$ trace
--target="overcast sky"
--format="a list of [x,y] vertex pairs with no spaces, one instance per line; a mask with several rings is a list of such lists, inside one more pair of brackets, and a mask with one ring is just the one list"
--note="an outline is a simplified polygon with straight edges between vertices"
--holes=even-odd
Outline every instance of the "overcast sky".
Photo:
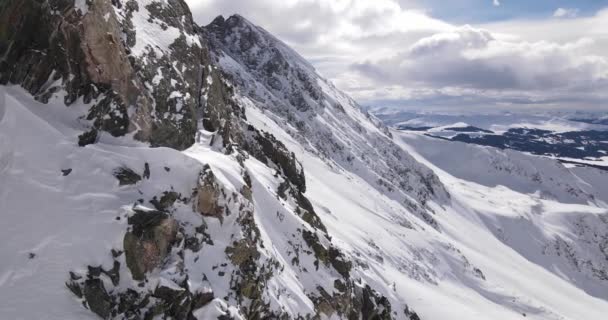
[[187,0],[198,23],[204,26],[218,15],[240,14],[254,23],[263,27],[291,46],[315,65],[319,72],[364,105],[426,107],[530,109],[555,108],[608,110],[608,0],[291,0]]

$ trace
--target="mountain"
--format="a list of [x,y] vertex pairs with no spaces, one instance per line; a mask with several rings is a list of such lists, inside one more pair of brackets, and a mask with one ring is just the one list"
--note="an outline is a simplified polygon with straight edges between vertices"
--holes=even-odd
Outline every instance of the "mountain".
[[589,168],[568,168],[555,161],[515,152],[445,141],[391,130],[317,73],[314,67],[278,39],[240,16],[219,17],[207,26],[197,26],[183,0],[48,0],[9,0],[0,5],[0,206],[3,220],[0,229],[0,317],[10,319],[512,319],[602,319],[608,310],[608,217],[605,172]]
[[[296,53],[264,30],[236,15],[226,20],[220,16],[206,28],[211,50],[220,67],[238,88],[236,99],[244,105],[253,105],[263,112],[281,128],[278,134],[285,132],[307,152],[319,157],[338,170],[349,172],[355,172],[372,186],[397,201],[423,206],[430,199],[446,199],[447,195],[437,177],[427,168],[419,164],[391,140],[391,132],[376,119],[364,111],[351,99],[318,74],[311,65]],[[431,220],[421,209],[420,214]]]

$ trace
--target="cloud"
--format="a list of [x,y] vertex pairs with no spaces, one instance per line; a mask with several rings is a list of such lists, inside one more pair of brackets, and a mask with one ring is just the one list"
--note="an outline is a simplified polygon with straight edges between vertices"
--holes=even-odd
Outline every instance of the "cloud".
[[580,11],[579,9],[573,8],[560,8],[556,9],[553,15],[553,17],[558,18],[573,18],[577,17]]
[[[436,30],[446,28],[448,24],[428,16],[410,1],[380,0],[371,1],[365,0],[264,0],[251,1],[235,0],[186,0],[191,7],[196,20],[203,25],[208,23],[219,14],[229,15],[238,13],[255,23],[275,33],[282,34],[284,38],[295,43],[301,43],[301,40],[325,43],[335,40],[342,41],[389,34],[395,32],[405,32],[413,30],[428,29]],[[411,4],[408,9],[402,7]]]
[[[441,32],[419,40],[405,50],[389,58],[353,64],[351,68],[364,78],[368,78],[381,86],[388,86],[402,98],[407,97],[411,100],[419,99],[422,95],[426,100],[434,96],[439,99],[460,97],[463,103],[469,100],[487,101],[490,97],[497,103],[502,101],[517,104],[540,104],[555,103],[555,98],[560,97],[564,103],[577,97],[585,97],[592,98],[596,91],[605,92],[608,88],[608,59],[604,56],[586,54],[587,48],[594,45],[594,40],[587,38],[562,44],[544,41],[533,42],[500,40],[489,31],[465,26],[446,32]],[[399,90],[403,83],[418,90]],[[376,97],[368,96],[369,101],[374,101]]]
[[238,13],[274,34],[312,62],[322,74],[363,104],[388,103],[403,104],[439,102],[454,105],[460,101],[463,106],[475,103],[491,105],[506,104],[535,104],[552,105],[576,103],[605,108],[601,100],[608,101],[608,87],[606,83],[608,41],[608,10],[600,11],[594,16],[559,19],[548,17],[544,19],[510,20],[474,26],[456,26],[436,18],[416,0],[258,0],[254,1],[232,0],[186,0],[190,5],[197,22],[204,25],[220,14],[227,15]]
[[407,49],[390,58],[377,61],[354,64],[354,68],[365,75],[387,83],[403,83],[420,84],[437,87],[450,86],[484,89],[516,89],[520,90],[533,89],[539,90],[558,89],[590,85],[608,78],[608,60],[604,57],[584,54],[584,49],[593,44],[593,40],[586,38],[576,42],[561,44],[546,42],[519,42],[498,40],[488,31],[465,26],[446,32],[442,32],[419,40]]
[[186,0],[190,5],[196,21],[203,25],[210,23],[218,14],[229,15],[238,13],[276,35],[281,39],[300,49],[305,49],[308,53],[328,46],[333,51],[339,50],[348,51],[360,41],[365,41],[392,36],[399,33],[420,32],[430,32],[449,29],[449,24],[429,16],[413,0],[331,0],[258,0],[254,1],[232,0]]
[[496,6],[500,6],[501,5],[500,0],[493,0],[493,5]]

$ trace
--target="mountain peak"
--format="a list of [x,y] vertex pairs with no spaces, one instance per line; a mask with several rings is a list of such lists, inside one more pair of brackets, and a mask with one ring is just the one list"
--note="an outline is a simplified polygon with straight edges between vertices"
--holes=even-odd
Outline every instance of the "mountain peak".
[[227,22],[232,23],[243,23],[252,24],[251,22],[239,14],[234,14],[228,18],[227,21]]
[[207,26],[216,25],[223,25],[225,22],[225,17],[223,15],[219,15]]
[[222,15],[217,16],[206,28],[232,28],[242,26],[248,26],[252,28],[256,28],[256,26],[248,20],[242,16],[238,14],[234,14],[226,18]]

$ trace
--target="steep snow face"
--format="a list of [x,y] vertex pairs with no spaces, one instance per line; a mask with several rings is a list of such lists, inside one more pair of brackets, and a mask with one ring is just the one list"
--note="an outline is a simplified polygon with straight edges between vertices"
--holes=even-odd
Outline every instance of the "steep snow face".
[[427,201],[433,198],[443,202],[448,197],[442,185],[431,171],[419,164],[392,142],[390,133],[379,121],[365,112],[351,99],[318,74],[311,65],[296,53],[264,30],[252,24],[240,16],[236,15],[226,19],[219,17],[204,29],[209,40],[211,49],[221,68],[236,86],[238,94],[246,98],[261,109],[295,140],[309,151],[328,162],[338,170],[353,172],[366,180],[375,188],[400,202],[405,202],[421,213]]
[[400,141],[404,141],[409,145],[419,154],[439,168],[458,178],[492,188],[500,185],[520,193],[529,194],[536,193],[539,198],[567,203],[585,204],[590,203],[600,203],[608,200],[600,195],[601,189],[595,187],[582,180],[558,161],[550,159],[534,156],[511,150],[505,150],[437,139],[434,141],[430,138],[422,135],[401,133],[397,132]]
[[[568,169],[555,160],[510,151],[439,140],[415,134],[395,132],[402,146],[436,171],[453,196],[456,204],[474,212],[475,219],[491,235],[530,262],[557,276],[591,296],[607,301],[608,271],[607,257],[608,233],[608,199],[604,192],[606,181],[597,178],[606,176],[604,172],[590,168],[580,168]],[[457,232],[452,235],[456,242],[468,238],[469,234]],[[450,154],[450,161],[445,160],[444,152]],[[460,215],[464,210],[458,210]]]
[[[435,171],[452,196],[450,203],[441,207],[431,203],[441,233],[428,227],[406,207],[373,188],[368,182],[354,173],[337,170],[303,146],[262,110],[251,103],[246,108],[248,121],[256,127],[272,133],[301,159],[306,172],[308,189],[307,193],[336,244],[357,262],[353,272],[390,299],[393,306],[405,301],[424,319],[516,319],[522,317],[537,319],[601,319],[608,308],[605,293],[605,246],[608,234],[607,211],[601,201],[587,202],[590,198],[581,192],[581,197],[568,193],[568,188],[559,184],[578,178],[553,160],[518,154],[510,158],[498,151],[486,148],[470,149],[444,146],[444,141],[417,136],[407,137],[395,132],[398,143],[418,160]],[[458,161],[444,161],[442,156],[434,156],[429,150],[444,150]],[[513,170],[513,174],[505,174],[500,164]],[[532,173],[542,174],[543,180],[535,179]]]

